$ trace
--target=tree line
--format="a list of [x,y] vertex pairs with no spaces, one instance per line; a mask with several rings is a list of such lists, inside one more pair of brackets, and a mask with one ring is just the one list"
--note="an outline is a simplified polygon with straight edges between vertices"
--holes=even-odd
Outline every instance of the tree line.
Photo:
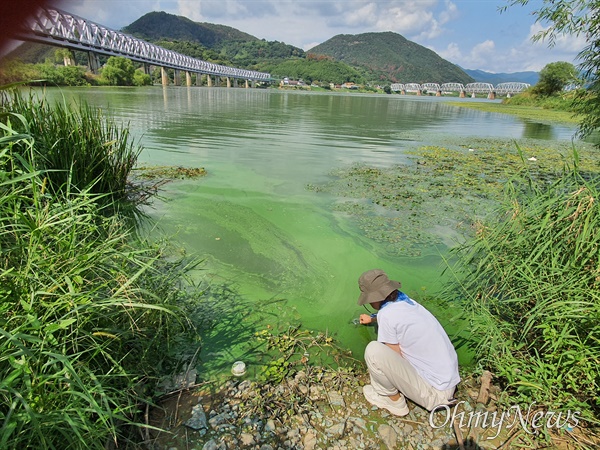
[[108,57],[98,74],[92,74],[84,65],[65,65],[61,62],[69,58],[65,53],[64,49],[56,50],[54,59],[47,58],[45,62],[36,64],[24,63],[18,60],[12,60],[5,63],[0,67],[0,85],[18,82],[27,82],[34,84],[69,86],[106,85],[119,86],[143,86],[152,84],[152,78],[130,60],[123,57]]

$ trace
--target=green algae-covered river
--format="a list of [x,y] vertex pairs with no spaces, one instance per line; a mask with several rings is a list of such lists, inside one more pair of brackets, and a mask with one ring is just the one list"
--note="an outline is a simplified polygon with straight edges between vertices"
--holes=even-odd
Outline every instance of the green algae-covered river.
[[[329,182],[332,171],[358,162],[377,167],[407,162],[405,151],[425,145],[442,145],[448,139],[459,140],[463,137],[531,138],[545,140],[570,140],[575,128],[527,122],[514,117],[458,108],[441,98],[217,88],[153,87],[149,88],[99,88],[51,90],[46,94],[55,99],[76,98],[107,109],[116,120],[125,122],[144,148],[138,164],[146,166],[169,165],[207,168],[207,177],[168,183],[147,211],[155,234],[161,233],[171,237],[186,253],[204,259],[193,277],[233,288],[240,303],[256,309],[257,321],[217,307],[210,310],[222,324],[206,335],[202,361],[210,368],[211,358],[228,368],[235,359],[252,360],[251,335],[267,323],[283,325],[288,321],[301,322],[303,327],[328,333],[360,358],[365,345],[374,336],[372,328],[354,326],[351,321],[364,311],[355,304],[358,296],[357,278],[365,269],[381,268],[403,283],[403,290],[418,299],[440,288],[446,245],[423,247],[420,256],[402,257],[389,255],[384,245],[366,238],[347,216],[333,207],[340,199],[308,188]],[[462,325],[451,322],[451,314],[431,306],[451,335],[460,331]]]

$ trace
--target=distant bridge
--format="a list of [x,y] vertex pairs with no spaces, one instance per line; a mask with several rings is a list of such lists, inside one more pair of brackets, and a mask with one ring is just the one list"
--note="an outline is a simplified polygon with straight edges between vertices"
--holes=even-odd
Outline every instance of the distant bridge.
[[163,85],[168,84],[166,68],[176,70],[175,83],[177,83],[177,71],[185,71],[187,85],[191,85],[191,73],[206,74],[208,85],[212,85],[211,76],[227,78],[227,87],[231,86],[230,79],[245,80],[248,88],[248,81],[271,81],[271,74],[236,68],[212,63],[184,55],[161,47],[118,31],[113,30],[67,12],[53,8],[40,8],[28,21],[24,28],[15,38],[23,40],[63,47],[87,52],[90,69],[94,72],[100,67],[98,55],[121,56],[144,64],[145,69],[149,72],[149,66],[157,66],[161,68]]
[[501,83],[494,87],[491,83],[485,83],[477,82],[464,85],[460,83],[443,83],[445,84],[429,83],[420,84],[414,83],[407,83],[405,84],[395,83],[391,85],[391,90],[397,92],[414,92],[418,95],[425,93],[435,92],[438,97],[446,93],[450,93],[457,92],[462,98],[468,94],[487,94],[488,98],[495,98],[496,95],[511,95],[519,93],[530,87],[529,83],[513,82]]

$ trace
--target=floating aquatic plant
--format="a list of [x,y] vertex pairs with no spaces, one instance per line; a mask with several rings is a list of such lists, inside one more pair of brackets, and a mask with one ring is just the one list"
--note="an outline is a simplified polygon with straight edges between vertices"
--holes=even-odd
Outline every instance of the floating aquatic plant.
[[[561,176],[563,163],[571,150],[569,143],[550,143],[525,140],[519,150],[513,141],[504,139],[470,138],[462,141],[447,139],[445,146],[427,146],[407,151],[409,163],[387,167],[374,167],[358,164],[334,171],[335,180],[325,185],[308,187],[313,190],[329,192],[344,199],[333,206],[336,211],[349,215],[353,223],[369,238],[384,244],[386,253],[396,256],[418,256],[428,252],[438,252],[440,247],[453,247],[474,233],[474,224],[489,215],[501,200],[504,187],[513,174],[526,167],[533,178],[540,181],[551,182]],[[599,156],[585,147],[580,152],[580,168],[583,173],[594,174],[600,172]]]

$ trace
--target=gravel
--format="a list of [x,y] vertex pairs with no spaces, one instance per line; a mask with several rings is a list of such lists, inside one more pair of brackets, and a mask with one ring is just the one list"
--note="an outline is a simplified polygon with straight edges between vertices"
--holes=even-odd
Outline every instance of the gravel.
[[[156,438],[150,447],[154,450],[207,450],[240,449],[264,450],[371,449],[458,449],[457,439],[450,420],[445,422],[445,411],[436,412],[436,423],[445,425],[437,428],[429,424],[430,413],[409,401],[411,413],[404,417],[398,417],[367,403],[362,394],[361,386],[367,381],[366,377],[350,376],[341,381],[333,377],[325,377],[318,381],[310,381],[305,374],[299,373],[295,378],[276,386],[244,380],[235,379],[228,381],[215,391],[193,393],[196,404],[179,410],[179,420],[165,433]],[[480,437],[476,445],[465,438],[467,449],[496,448],[502,441],[490,440]],[[461,411],[472,410],[475,403],[469,397],[470,403],[463,404]],[[462,434],[466,437],[472,430],[464,429]]]

